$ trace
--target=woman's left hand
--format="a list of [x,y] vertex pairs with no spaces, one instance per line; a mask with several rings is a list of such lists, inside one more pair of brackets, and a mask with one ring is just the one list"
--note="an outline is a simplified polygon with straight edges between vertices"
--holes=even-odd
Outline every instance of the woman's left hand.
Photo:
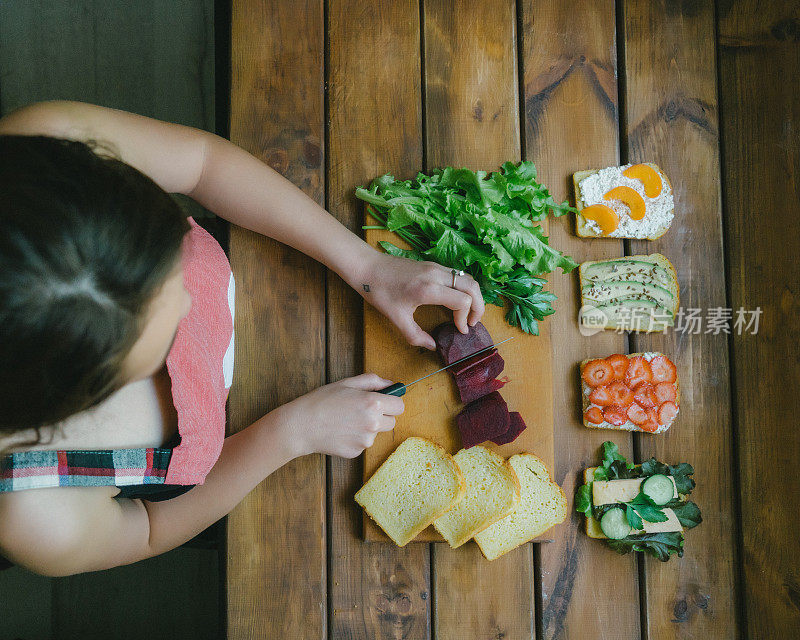
[[432,262],[422,262],[375,252],[361,271],[360,281],[350,283],[367,301],[394,323],[410,344],[431,349],[435,349],[435,340],[414,321],[414,312],[420,305],[441,305],[453,310],[454,323],[461,332],[465,333],[480,320],[484,312],[484,302],[478,283],[468,274],[456,276],[454,289],[452,270]]

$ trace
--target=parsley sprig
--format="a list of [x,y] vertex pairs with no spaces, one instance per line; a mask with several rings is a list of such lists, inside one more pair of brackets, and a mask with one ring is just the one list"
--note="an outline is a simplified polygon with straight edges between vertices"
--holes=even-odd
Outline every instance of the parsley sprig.
[[643,520],[650,522],[664,522],[668,519],[663,511],[663,507],[659,506],[647,495],[640,491],[638,495],[631,501],[623,503],[618,503],[624,506],[628,523],[635,530],[639,530],[643,529]]

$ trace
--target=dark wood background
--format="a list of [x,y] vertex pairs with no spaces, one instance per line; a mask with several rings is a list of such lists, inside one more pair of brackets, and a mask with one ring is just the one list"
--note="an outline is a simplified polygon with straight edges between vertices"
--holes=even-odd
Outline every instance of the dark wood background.
[[[287,176],[355,231],[363,216],[352,189],[386,170],[403,177],[447,163],[493,170],[503,159],[532,159],[557,199],[566,197],[572,171],[651,159],[663,167],[674,184],[677,216],[670,231],[658,242],[580,241],[564,219],[551,224],[551,243],[581,260],[661,250],[677,265],[684,308],[762,308],[758,335],[669,333],[665,336],[602,334],[583,339],[574,324],[579,295],[573,278],[556,276],[557,314],[548,320],[553,337],[556,478],[571,497],[581,469],[596,460],[598,446],[609,435],[580,427],[575,364],[585,357],[621,350],[662,349],[677,361],[684,394],[680,419],[665,437],[612,435],[625,454],[694,463],[705,522],[687,534],[687,555],[663,564],[648,557],[620,556],[585,537],[576,514],[557,530],[555,543],[525,546],[502,560],[486,563],[472,544],[455,552],[443,545],[364,544],[352,496],[362,479],[359,462],[313,456],[295,461],[263,482],[228,518],[222,622],[217,626],[210,566],[189,590],[177,575],[190,564],[175,561],[174,580],[153,587],[175,610],[148,611],[152,637],[196,637],[336,639],[631,638],[779,638],[800,636],[800,571],[795,520],[800,507],[800,440],[795,433],[800,365],[797,354],[800,232],[800,10],[795,2],[660,0],[581,1],[353,0],[233,0],[230,26],[230,137]],[[71,20],[61,21],[57,2],[46,12],[0,4],[0,109],[37,99],[65,97],[94,101],[212,129],[223,129],[206,106],[208,61],[210,3],[136,3],[144,30],[120,18],[123,3],[77,2]],[[243,428],[262,413],[319,384],[361,372],[361,300],[337,278],[300,254],[234,227],[229,250],[237,281],[237,381],[230,400],[230,429]],[[104,637],[132,637],[138,615],[120,606],[135,584],[133,575],[102,574],[48,582],[55,634],[102,603],[116,621]],[[9,607],[5,593],[30,583],[17,571],[14,583],[0,573],[0,607]],[[125,97],[133,84],[163,98],[163,109],[145,95]],[[139,55],[109,57],[108,50],[140,46]],[[78,65],[94,65],[91,78],[74,76]],[[195,18],[175,20],[167,4]],[[207,604],[192,607],[187,594]]]
[[[39,0],[32,2],[15,0],[0,2],[0,115],[38,100],[63,99],[86,101],[225,134],[227,54],[225,8],[209,0]],[[16,567],[0,573],[0,640],[148,638],[170,640],[219,638],[225,632],[221,612],[224,572],[220,570],[219,526],[191,544],[133,566],[66,578],[45,579]],[[225,245],[226,227],[185,197],[180,203]],[[221,33],[215,33],[215,23],[222,23]]]

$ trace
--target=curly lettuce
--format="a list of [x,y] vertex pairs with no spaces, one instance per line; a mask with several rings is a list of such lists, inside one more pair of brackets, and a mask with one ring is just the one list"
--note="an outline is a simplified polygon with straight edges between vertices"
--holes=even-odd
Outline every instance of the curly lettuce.
[[577,211],[566,202],[557,203],[537,178],[534,163],[524,161],[517,164],[505,162],[501,171],[489,173],[449,167],[435,170],[429,175],[420,173],[414,180],[401,181],[388,174],[376,178],[368,188],[358,187],[355,196],[367,203],[367,210],[378,224],[363,227],[393,231],[412,248],[404,249],[385,241],[378,243],[387,253],[416,260],[432,260],[447,267],[467,271],[479,284],[486,303],[507,307],[505,320],[531,334],[538,335],[538,322],[555,312],[551,304],[557,296],[543,289],[547,282],[540,277],[559,268],[566,274],[578,266],[575,261],[549,245],[549,240],[539,224],[549,214],[558,216]]

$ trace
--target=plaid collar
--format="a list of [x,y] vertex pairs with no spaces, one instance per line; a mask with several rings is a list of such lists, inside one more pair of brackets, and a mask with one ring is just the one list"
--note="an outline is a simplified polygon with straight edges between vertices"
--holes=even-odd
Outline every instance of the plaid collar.
[[0,492],[37,488],[68,486],[121,486],[164,483],[172,452],[172,448],[141,448],[135,449],[100,450],[35,450],[10,453],[0,458]]

